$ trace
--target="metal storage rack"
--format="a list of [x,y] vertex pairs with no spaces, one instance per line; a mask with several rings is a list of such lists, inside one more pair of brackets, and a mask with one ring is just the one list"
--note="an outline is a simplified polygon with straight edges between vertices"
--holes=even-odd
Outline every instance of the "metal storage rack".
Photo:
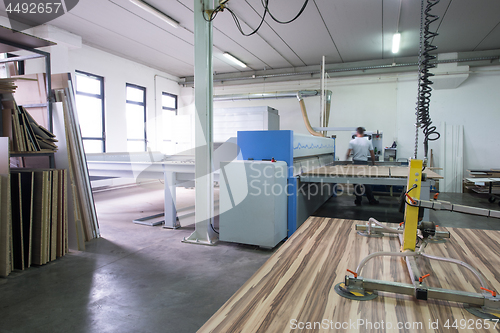
[[[53,130],[52,107],[53,98],[51,94],[52,89],[51,84],[51,62],[50,53],[38,49],[38,48],[56,45],[55,43],[5,27],[0,26],[0,53],[14,52],[24,50],[32,53],[33,54],[3,59],[0,59],[0,63],[5,63],[21,61],[39,58],[45,58],[46,82],[46,88],[47,100],[46,104],[22,105],[26,108],[41,107],[47,107],[47,118],[48,130],[52,132]],[[46,152],[16,152],[11,154],[12,157],[43,156],[49,156],[50,168],[54,168],[54,153]]]

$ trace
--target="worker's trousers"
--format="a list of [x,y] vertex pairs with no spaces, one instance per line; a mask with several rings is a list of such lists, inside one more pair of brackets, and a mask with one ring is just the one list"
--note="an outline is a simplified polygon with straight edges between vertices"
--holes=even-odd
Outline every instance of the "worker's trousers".
[[[374,198],[372,189],[371,185],[365,184],[355,184],[354,187],[354,193],[356,197],[356,201],[360,203],[361,203],[362,198],[362,196],[364,193],[369,201],[369,202],[373,202],[377,200]],[[353,164],[356,165],[368,165],[368,161],[357,161],[353,160]]]

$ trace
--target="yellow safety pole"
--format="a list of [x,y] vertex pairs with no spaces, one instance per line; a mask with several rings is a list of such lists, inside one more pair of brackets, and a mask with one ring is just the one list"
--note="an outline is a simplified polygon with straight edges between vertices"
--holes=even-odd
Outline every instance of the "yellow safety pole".
[[[405,209],[405,220],[403,239],[402,251],[415,251],[419,212],[419,208],[411,206],[407,202]],[[421,185],[423,160],[411,159],[410,164],[408,178],[407,190],[413,189],[407,194],[411,197],[420,201]],[[405,198],[406,201],[411,203],[410,198]]]

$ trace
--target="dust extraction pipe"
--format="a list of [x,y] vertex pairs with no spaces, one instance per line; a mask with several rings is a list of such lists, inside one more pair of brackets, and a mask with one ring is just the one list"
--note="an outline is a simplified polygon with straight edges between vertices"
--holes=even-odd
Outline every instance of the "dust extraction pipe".
[[[281,92],[261,93],[241,94],[219,95],[215,95],[213,101],[230,101],[247,100],[270,99],[293,98],[298,98],[302,113],[305,125],[307,129],[311,134],[315,136],[319,136],[323,137],[324,135],[318,132],[314,131],[310,124],[307,114],[303,98],[307,97],[320,96],[322,92],[319,90],[305,90],[301,91],[287,91]],[[331,100],[332,92],[329,90],[325,91],[326,95],[326,113],[325,118],[328,124],[330,112]]]
[[308,118],[304,100],[303,99],[303,98],[300,91],[299,91],[296,96],[297,96],[300,105],[303,118],[305,125],[310,134],[312,134],[314,136],[324,137],[325,136],[321,133],[315,131],[312,127],[310,123]]

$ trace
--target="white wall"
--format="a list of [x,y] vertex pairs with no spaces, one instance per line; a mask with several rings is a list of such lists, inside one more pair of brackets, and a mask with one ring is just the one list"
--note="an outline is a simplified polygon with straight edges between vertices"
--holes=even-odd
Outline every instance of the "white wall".
[[[49,25],[43,25],[28,30],[27,33],[56,42],[56,46],[45,48],[43,50],[51,53],[51,61],[52,73],[72,73],[74,82],[75,71],[79,70],[104,77],[106,148],[106,152],[127,152],[125,107],[126,105],[126,83],[142,86],[146,88],[147,130],[148,147],[154,150],[161,150],[163,139],[161,96],[163,92],[179,95],[181,89],[177,83],[178,78],[169,74],[83,44],[81,37]],[[26,61],[26,74],[45,72],[45,64],[43,59]],[[5,18],[0,18],[0,23],[8,23]]]
[[79,70],[104,77],[106,130],[107,137],[106,146],[107,152],[118,152],[127,150],[125,109],[126,101],[126,83],[135,84],[146,88],[147,128],[148,146],[153,150],[160,149],[163,138],[161,115],[162,111],[161,104],[161,93],[165,92],[178,95],[180,89],[175,77],[168,74],[85,45],[81,49],[69,50],[69,62],[72,72]]
[[[500,167],[500,141],[497,137],[498,129],[500,122],[500,66],[479,68],[472,68],[472,72],[467,80],[462,85],[455,89],[437,90],[432,92],[430,112],[433,124],[437,126],[439,132],[443,132],[441,128],[442,121],[452,125],[464,125],[464,169],[487,169]],[[414,115],[409,112],[414,110],[416,98],[416,82],[406,80],[398,83],[398,131],[397,135],[404,154],[412,156],[413,136],[415,135],[407,131],[415,132],[410,126],[414,122]],[[439,157],[441,144],[439,140],[429,145],[434,151],[435,157]],[[421,145],[418,152],[422,152]]]
[[[343,127],[352,127],[363,126],[369,130],[378,130],[384,133],[383,146],[390,146],[394,140],[398,145],[398,157],[408,158],[413,156],[415,129],[415,110],[417,95],[416,73],[372,75],[345,78],[333,78],[328,80],[327,89],[333,90],[330,126]],[[500,167],[500,140],[496,139],[497,128],[500,123],[500,66],[472,68],[470,76],[462,85],[455,89],[433,91],[430,112],[433,122],[440,130],[441,122],[464,125],[464,169]],[[267,105],[279,110],[281,121],[281,129],[293,130],[299,133],[307,134],[297,99],[287,99],[222,102],[213,103],[215,108],[242,107],[246,106]],[[319,79],[309,81],[292,81],[284,83],[262,84],[215,88],[215,94],[256,93],[295,90],[320,89]],[[311,124],[315,127],[319,125],[320,104],[319,97],[305,98]],[[179,95],[184,107],[179,111],[184,114],[194,114],[193,88],[182,88]],[[350,134],[340,131],[337,135],[337,156],[344,160]],[[440,141],[429,143],[434,152],[436,166],[439,166]],[[422,136],[420,132],[419,158],[423,158]]]

